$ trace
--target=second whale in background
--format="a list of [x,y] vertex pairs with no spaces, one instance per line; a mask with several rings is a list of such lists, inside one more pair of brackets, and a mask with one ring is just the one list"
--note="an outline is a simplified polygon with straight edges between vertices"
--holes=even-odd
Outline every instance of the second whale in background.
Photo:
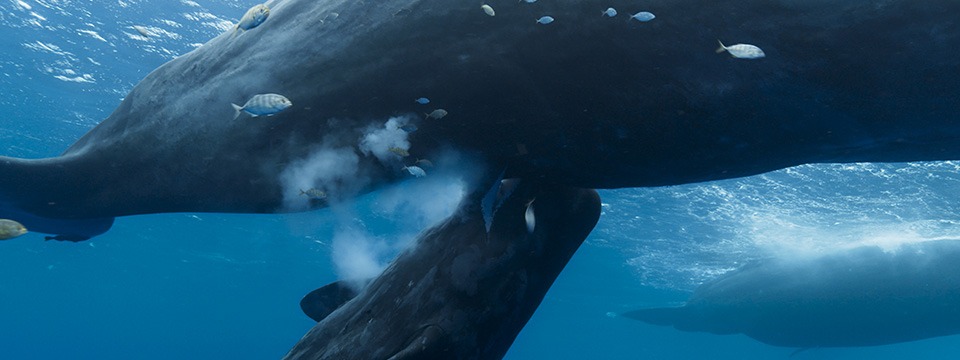
[[939,240],[901,245],[896,251],[887,252],[876,246],[864,246],[820,257],[771,259],[734,270],[700,286],[682,307],[646,309],[627,312],[623,316],[658,325],[670,325],[680,330],[728,334],[742,333],[766,344],[799,348],[873,346],[917,340],[960,333],[960,240]]

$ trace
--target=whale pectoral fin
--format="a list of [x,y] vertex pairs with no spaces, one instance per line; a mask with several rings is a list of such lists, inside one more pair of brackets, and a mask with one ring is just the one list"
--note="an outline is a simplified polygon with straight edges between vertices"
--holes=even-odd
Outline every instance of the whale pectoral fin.
[[51,240],[77,242],[84,241],[103,233],[110,229],[114,221],[113,217],[103,218],[79,219],[59,219],[39,216],[21,209],[15,204],[8,202],[0,201],[0,218],[15,220],[34,233],[42,233],[55,235],[45,237],[45,240]]
[[300,307],[305,314],[312,319],[319,322],[341,306],[356,296],[357,292],[348,286],[342,281],[337,281],[312,291],[303,297],[300,303]]
[[682,311],[683,307],[665,307],[663,308],[656,308],[636,310],[621,314],[621,316],[641,321],[655,325],[666,326],[675,325],[679,317],[682,316]]
[[427,360],[449,358],[449,356],[443,356],[448,350],[443,343],[443,329],[436,325],[428,325],[421,331],[419,335],[413,337],[407,347],[387,359],[390,360]]

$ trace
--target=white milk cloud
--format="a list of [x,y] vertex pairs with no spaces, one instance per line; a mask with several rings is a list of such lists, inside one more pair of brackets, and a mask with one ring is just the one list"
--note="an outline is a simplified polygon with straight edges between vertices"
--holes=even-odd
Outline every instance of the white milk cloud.
[[[342,209],[348,204],[336,205],[332,210],[337,213],[338,230],[334,233],[332,259],[339,277],[358,289],[382,272],[390,261],[401,251],[423,230],[442,221],[454,213],[468,191],[476,182],[480,167],[473,162],[452,151],[446,151],[437,157],[435,170],[428,177],[411,179],[389,187],[361,200],[370,209],[359,209],[357,202],[349,204],[353,210]],[[359,221],[355,216],[347,216],[343,213],[369,214],[365,218],[378,225],[377,233],[358,225]]]
[[447,176],[434,176],[421,179],[410,180],[387,189],[378,194],[377,201],[377,210],[389,219],[416,231],[435,224],[453,214],[465,194],[466,183],[461,179]]
[[[435,166],[427,169],[428,177],[413,178],[386,188],[367,197],[357,197],[360,189],[368,184],[369,180],[359,167],[361,160],[372,155],[383,163],[400,163],[403,159],[388,150],[392,148],[409,149],[408,133],[399,128],[415,119],[407,117],[391,117],[383,124],[372,124],[364,128],[357,147],[325,147],[314,151],[306,157],[290,164],[280,175],[284,193],[284,206],[290,211],[307,210],[311,201],[305,196],[301,196],[299,190],[315,188],[326,193],[330,210],[336,219],[331,242],[331,258],[339,278],[358,290],[371,279],[379,275],[390,261],[422,230],[439,222],[454,213],[467,190],[478,186],[477,181],[483,173],[483,167],[478,162],[453,150],[442,150],[433,154],[424,154]],[[368,228],[354,214],[367,214],[364,220],[371,220],[375,227]]]
[[333,237],[331,256],[339,278],[356,290],[361,290],[368,280],[374,278],[382,272],[386,264],[382,258],[390,252],[390,247],[384,240],[378,239],[365,231],[354,226],[348,226],[337,229]]
[[300,195],[299,191],[315,188],[325,192],[329,198],[341,198],[353,196],[356,190],[366,182],[358,173],[359,155],[351,149],[347,148],[332,149],[323,147],[304,158],[291,163],[280,175],[280,179],[283,190],[285,208],[289,210],[306,210],[309,205],[309,198]]
[[359,150],[366,156],[373,155],[377,157],[381,162],[385,162],[398,159],[398,156],[387,149],[392,148],[400,148],[404,150],[409,150],[410,144],[407,139],[408,132],[398,129],[402,126],[408,124],[412,119],[408,116],[403,117],[391,117],[383,126],[373,125],[366,128],[360,141]]

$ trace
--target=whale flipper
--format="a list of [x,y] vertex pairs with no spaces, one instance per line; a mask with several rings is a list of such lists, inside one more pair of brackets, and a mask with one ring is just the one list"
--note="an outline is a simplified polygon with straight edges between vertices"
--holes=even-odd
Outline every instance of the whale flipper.
[[305,315],[318,322],[322,320],[342,305],[356,296],[357,292],[347,285],[342,281],[337,281],[312,291],[303,297],[300,303],[300,306]]
[[657,308],[634,310],[621,315],[625,317],[641,321],[655,325],[666,326],[676,325],[678,317],[683,316],[683,307],[665,307],[661,308]]
[[[110,229],[114,221],[113,217],[92,216],[81,208],[73,208],[71,204],[75,204],[76,199],[96,193],[106,185],[99,183],[93,178],[84,178],[76,168],[62,157],[46,159],[18,159],[0,156],[0,218],[15,219],[33,232],[54,234],[46,240],[82,241],[103,233]],[[100,203],[108,206],[110,199],[101,199]]]

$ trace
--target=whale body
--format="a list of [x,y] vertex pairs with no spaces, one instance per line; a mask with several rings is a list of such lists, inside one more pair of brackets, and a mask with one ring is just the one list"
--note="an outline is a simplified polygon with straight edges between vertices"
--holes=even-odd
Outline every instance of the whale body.
[[[959,159],[960,78],[954,49],[960,48],[959,3],[954,1],[797,0],[663,0],[644,3],[642,10],[630,0],[592,1],[567,0],[496,4],[497,16],[489,17],[475,3],[431,0],[269,0],[271,15],[262,25],[232,37],[228,32],[150,72],[123,100],[111,115],[57,157],[33,160],[0,158],[0,215],[26,214],[24,225],[37,231],[86,237],[101,232],[115,216],[164,212],[279,212],[321,207],[327,203],[304,198],[291,205],[299,186],[319,187],[332,197],[348,198],[409,176],[402,169],[413,160],[378,158],[360,149],[364,132],[393,118],[404,119],[420,128],[408,136],[410,158],[431,158],[450,149],[466,154],[494,174],[506,169],[506,178],[538,178],[587,189],[671,185],[750,175],[804,163]],[[278,93],[292,100],[293,107],[268,117],[233,119],[232,105],[264,93]],[[744,60],[713,53],[718,41],[755,44],[766,53],[764,59]],[[637,22],[626,16],[597,17],[608,6],[629,13],[641,10],[657,13],[655,21]],[[533,22],[546,13],[557,20],[548,25]],[[331,163],[321,171],[297,171],[324,162]],[[423,116],[439,109],[448,114],[442,118]],[[428,105],[412,101],[420,97],[432,99]],[[286,179],[291,174],[301,174],[297,183]]]
[[741,333],[770,345],[802,348],[872,346],[911,341],[960,333],[960,240],[939,240],[903,245],[889,253],[876,246],[866,246],[812,258],[772,259],[749,265],[725,274],[700,286],[682,307],[645,309],[624,313],[623,316],[658,325],[670,325],[680,330],[728,334]]

